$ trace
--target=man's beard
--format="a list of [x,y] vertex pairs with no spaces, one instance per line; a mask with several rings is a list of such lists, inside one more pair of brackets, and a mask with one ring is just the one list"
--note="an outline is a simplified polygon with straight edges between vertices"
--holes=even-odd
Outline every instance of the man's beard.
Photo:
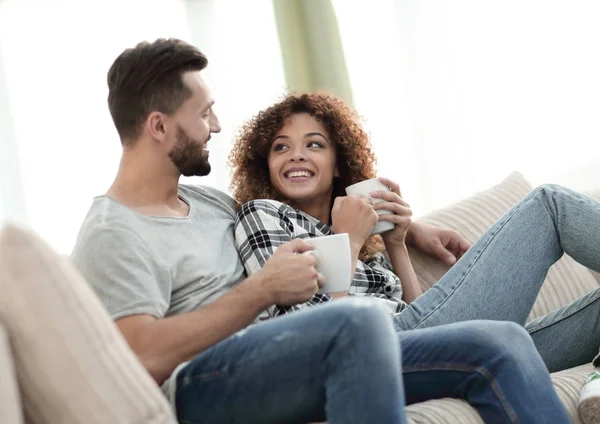
[[204,176],[209,174],[211,170],[210,164],[203,154],[203,143],[191,139],[182,128],[178,126],[175,145],[169,153],[169,157],[182,175],[187,176]]

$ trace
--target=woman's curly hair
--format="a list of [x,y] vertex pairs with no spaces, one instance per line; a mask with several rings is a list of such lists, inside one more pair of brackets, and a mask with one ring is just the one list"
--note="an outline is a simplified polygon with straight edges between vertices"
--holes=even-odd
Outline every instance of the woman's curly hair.
[[[231,188],[235,200],[241,204],[257,199],[270,199],[296,206],[275,190],[271,183],[268,165],[268,157],[272,142],[276,134],[293,114],[307,113],[324,125],[335,148],[339,177],[334,179],[332,202],[337,196],[345,196],[345,187],[367,179],[376,178],[376,160],[367,134],[362,127],[362,123],[354,110],[342,100],[332,94],[323,92],[300,94],[288,94],[282,100],[262,111],[243,125],[236,138],[228,163],[232,169]],[[383,245],[379,236],[368,238],[360,253],[360,259],[365,261],[375,253],[383,250]]]

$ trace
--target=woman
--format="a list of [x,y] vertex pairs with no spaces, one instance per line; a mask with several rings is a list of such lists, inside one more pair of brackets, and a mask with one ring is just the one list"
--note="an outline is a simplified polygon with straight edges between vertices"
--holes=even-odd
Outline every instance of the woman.
[[[242,204],[255,200],[242,207],[236,229],[238,242],[249,273],[255,272],[279,243],[293,237],[309,237],[343,231],[349,233],[355,256],[357,247],[362,242],[353,285],[363,288],[365,275],[372,272],[364,292],[382,292],[381,288],[391,286],[395,277],[384,270],[391,268],[400,279],[406,305],[400,302],[393,320],[398,331],[417,329],[455,322],[479,319],[513,321],[526,327],[551,372],[591,362],[600,344],[600,289],[547,316],[525,323],[548,270],[565,252],[587,267],[600,272],[600,205],[592,199],[557,186],[542,186],[531,193],[496,223],[433,288],[420,295],[403,243],[410,216],[408,205],[402,200],[397,185],[386,179],[391,191],[375,194],[387,201],[374,208],[393,209],[397,216],[380,216],[380,220],[394,220],[397,227],[383,238],[391,264],[383,260],[383,247],[377,237],[367,237],[376,218],[368,205],[343,195],[346,186],[375,176],[375,159],[366,136],[352,110],[336,97],[324,94],[306,94],[301,96],[288,95],[284,100],[261,112],[243,127],[230,158],[233,169],[232,188],[236,199]],[[249,222],[267,227],[254,232]],[[327,296],[319,296],[314,303],[332,300]],[[397,297],[398,287],[396,283],[394,295],[386,298]],[[290,208],[272,201],[287,203]]]
[[[347,153],[334,143],[324,125],[307,113],[292,113],[283,132],[277,132],[270,145],[268,155],[256,154],[255,148],[267,147],[256,140],[254,131],[246,129],[247,138],[241,138],[232,154],[235,170],[233,181],[235,199],[244,204],[240,212],[236,239],[248,272],[252,274],[259,270],[278,245],[287,240],[298,237],[316,237],[330,234],[348,232],[351,242],[352,262],[357,264],[350,292],[356,295],[368,295],[378,298],[387,305],[391,312],[399,312],[421,292],[406,249],[405,238],[410,222],[410,208],[400,197],[398,186],[389,180],[382,180],[397,190],[384,195],[397,201],[370,206],[363,199],[343,197],[344,187],[375,176],[374,167],[375,158],[371,152],[366,135],[351,119],[350,110],[328,97],[314,97],[313,102],[329,102],[339,107],[339,128],[330,130],[339,132],[339,138],[349,140]],[[367,238],[378,218],[375,209],[394,210],[395,215],[382,215],[381,220],[391,220],[396,223],[394,230],[377,237]],[[269,312],[274,316],[331,300],[347,293],[317,294],[308,304],[291,306],[276,306]],[[297,161],[293,156],[300,150],[290,148],[295,143],[306,147],[310,161],[300,156]],[[262,245],[258,237],[267,229],[269,245]],[[288,132],[302,135],[298,137],[287,136]],[[274,199],[282,203],[253,199]],[[281,219],[280,225],[273,225],[273,220]],[[384,250],[389,256],[391,263],[383,255]],[[326,104],[317,104],[316,107],[326,108]],[[349,166],[337,166],[338,161]],[[352,157],[355,163],[347,161]]]

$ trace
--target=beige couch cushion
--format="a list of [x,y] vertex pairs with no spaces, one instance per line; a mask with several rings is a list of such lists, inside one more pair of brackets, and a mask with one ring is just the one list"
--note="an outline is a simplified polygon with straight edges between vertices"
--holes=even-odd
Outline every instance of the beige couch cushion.
[[[447,207],[424,216],[421,220],[437,226],[455,229],[465,236],[469,241],[474,242],[506,212],[515,204],[529,193],[532,187],[520,173],[514,172],[499,184],[489,189]],[[550,270],[529,318],[534,319],[562,306],[582,296],[598,287],[598,283],[590,271],[577,263],[565,254]],[[440,262],[411,249],[411,259],[424,291],[429,288],[449,269]]]
[[23,420],[19,390],[17,383],[11,350],[7,332],[0,321],[0,415],[2,424],[21,424]]
[[21,391],[23,406],[28,422],[54,424],[99,424],[114,423],[131,424],[135,423],[176,424],[175,419],[166,400],[157,386],[129,348],[91,289],[65,258],[56,254],[36,236],[9,225],[0,234],[0,319],[9,335],[17,378]]

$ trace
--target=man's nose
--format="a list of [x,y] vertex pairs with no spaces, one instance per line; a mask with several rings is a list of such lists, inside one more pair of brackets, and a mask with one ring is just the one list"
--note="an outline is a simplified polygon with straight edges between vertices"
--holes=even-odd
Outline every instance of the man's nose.
[[221,129],[220,122],[217,116],[215,114],[211,122],[210,131],[213,133],[217,133],[221,132]]

